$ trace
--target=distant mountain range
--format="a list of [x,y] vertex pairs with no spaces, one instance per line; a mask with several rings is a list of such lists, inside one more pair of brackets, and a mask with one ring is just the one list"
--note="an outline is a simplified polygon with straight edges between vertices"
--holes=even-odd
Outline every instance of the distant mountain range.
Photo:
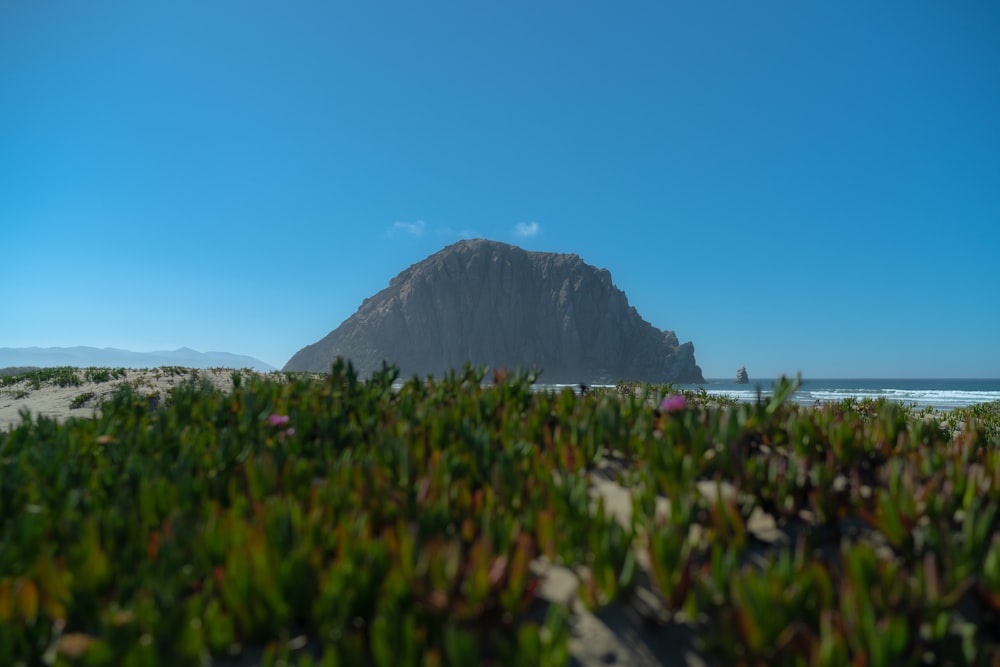
[[20,348],[0,347],[0,368],[13,366],[20,367],[28,366],[47,367],[63,366],[90,367],[156,368],[163,366],[178,366],[201,369],[208,368],[229,368],[240,369],[247,368],[259,371],[275,371],[275,367],[250,356],[232,354],[227,352],[201,352],[188,348],[166,351],[138,352],[122,349],[79,346],[75,347],[34,347]]

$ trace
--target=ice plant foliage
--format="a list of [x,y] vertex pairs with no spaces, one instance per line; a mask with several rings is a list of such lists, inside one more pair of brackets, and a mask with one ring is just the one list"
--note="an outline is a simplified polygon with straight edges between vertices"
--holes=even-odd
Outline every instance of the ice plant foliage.
[[[796,385],[783,380],[767,402],[730,403],[669,387],[632,384],[587,392],[536,390],[533,377],[510,374],[484,384],[485,368],[398,384],[390,366],[362,382],[350,365],[338,360],[324,378],[291,374],[277,382],[253,376],[227,393],[197,380],[181,382],[155,407],[128,384],[102,405],[99,417],[62,423],[28,416],[0,437],[0,665],[200,665],[211,664],[513,666],[563,667],[569,663],[570,614],[577,601],[593,609],[629,599],[651,627],[683,623],[708,664],[795,666],[1000,665],[1000,402],[930,420],[892,403],[866,407],[844,403],[805,408],[786,402]],[[577,597],[540,605],[543,558],[576,575]],[[614,470],[631,495],[631,521],[593,492],[595,478]],[[793,539],[761,540],[751,516],[766,518]]]

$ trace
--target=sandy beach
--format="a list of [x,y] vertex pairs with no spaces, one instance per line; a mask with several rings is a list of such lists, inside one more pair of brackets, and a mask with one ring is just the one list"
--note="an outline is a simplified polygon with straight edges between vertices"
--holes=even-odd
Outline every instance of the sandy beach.
[[[185,381],[203,379],[223,390],[231,390],[233,369],[222,369],[159,368],[155,369],[127,369],[124,376],[100,382],[87,379],[83,369],[79,373],[81,385],[62,386],[49,382],[44,382],[37,388],[27,379],[0,388],[0,430],[8,431],[21,421],[21,411],[26,411],[34,417],[46,417],[62,421],[71,418],[90,418],[99,412],[101,403],[109,398],[120,385],[128,384],[140,395],[152,397],[166,396],[172,388]],[[253,371],[234,371],[252,375]],[[93,394],[88,399],[79,400],[88,394]]]

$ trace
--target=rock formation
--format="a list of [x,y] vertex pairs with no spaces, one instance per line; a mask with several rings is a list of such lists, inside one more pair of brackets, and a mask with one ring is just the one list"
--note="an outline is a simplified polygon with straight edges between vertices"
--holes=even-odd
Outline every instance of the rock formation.
[[741,366],[737,371],[736,376],[736,384],[749,384],[749,379],[748,374],[745,368]]
[[542,370],[541,383],[612,383],[622,379],[652,382],[702,383],[702,370],[695,364],[693,343],[680,344],[673,331],[660,331],[642,319],[621,290],[613,286],[610,273],[586,264],[577,255],[533,252],[502,243],[479,239],[458,242],[401,272],[383,291],[365,300],[356,313],[321,340],[298,351],[282,370],[328,372],[336,356],[351,360],[361,377],[367,377],[387,360],[399,367],[402,378],[429,374],[440,375],[467,362],[497,368]]

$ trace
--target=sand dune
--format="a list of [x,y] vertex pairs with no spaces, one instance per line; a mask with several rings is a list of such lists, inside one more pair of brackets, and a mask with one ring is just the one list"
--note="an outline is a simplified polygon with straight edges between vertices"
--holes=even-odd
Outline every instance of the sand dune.
[[[102,382],[88,381],[82,369],[78,373],[82,383],[78,385],[62,386],[44,381],[37,389],[30,380],[23,380],[0,388],[0,430],[10,430],[22,420],[21,413],[26,410],[33,418],[47,417],[62,421],[74,417],[91,418],[99,411],[101,403],[112,396],[116,388],[127,383],[140,395],[154,397],[167,395],[172,388],[185,381],[204,379],[223,390],[232,389],[232,369],[219,369],[157,368],[159,369],[126,370],[125,376]],[[88,394],[93,394],[89,399],[79,400]],[[235,371],[244,375],[253,371]]]

